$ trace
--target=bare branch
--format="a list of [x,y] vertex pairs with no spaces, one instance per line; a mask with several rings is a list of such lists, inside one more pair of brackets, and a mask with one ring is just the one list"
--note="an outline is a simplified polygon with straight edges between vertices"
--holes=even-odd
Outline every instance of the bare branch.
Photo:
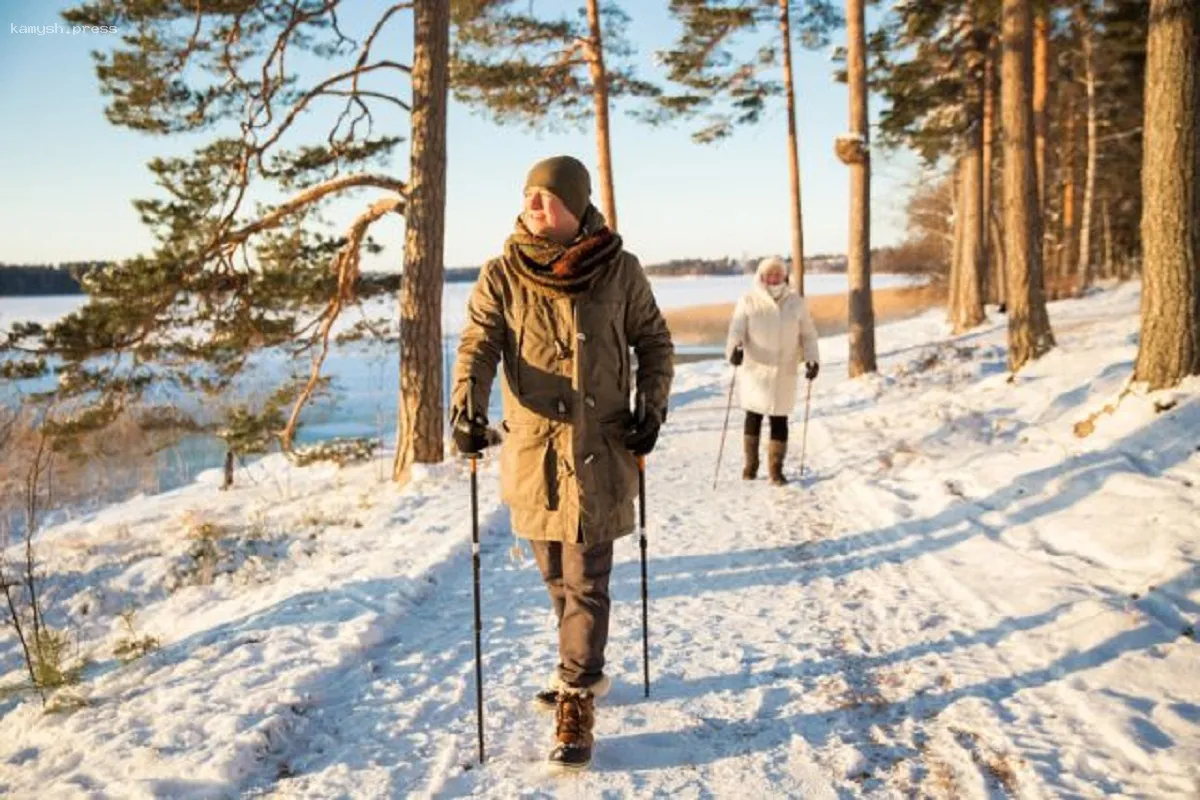
[[407,195],[407,187],[403,182],[389,177],[371,174],[354,174],[338,177],[310,187],[279,206],[268,215],[222,238],[223,249],[229,249],[258,232],[278,225],[285,218],[331,194],[351,188],[362,187],[372,187],[390,190],[395,192],[401,196],[393,210],[403,211],[404,199]]
[[375,39],[387,23],[391,16],[402,10],[410,9],[414,6],[412,2],[402,2],[394,5],[387,9],[376,23],[366,39],[355,66],[353,84],[353,88],[357,90],[360,71],[367,62]]
[[320,94],[331,96],[340,96],[356,98],[365,97],[371,97],[394,104],[403,110],[411,112],[411,106],[395,97],[378,92],[359,90],[326,90]]
[[368,66],[343,72],[326,79],[309,91],[295,103],[284,120],[267,141],[257,148],[260,154],[277,142],[290,127],[298,116],[308,105],[313,99],[323,93],[333,85],[348,78],[356,79],[358,75],[380,69],[394,69],[411,75],[411,67],[397,62],[384,60]]
[[311,397],[320,378],[322,366],[328,354],[330,332],[346,303],[351,300],[354,287],[358,278],[362,241],[370,225],[387,214],[402,209],[404,201],[399,197],[389,197],[377,201],[365,212],[356,219],[349,229],[346,242],[334,259],[334,266],[338,273],[338,285],[336,293],[332,296],[323,316],[320,331],[321,351],[314,356],[309,379],[294,404],[290,417],[280,437],[283,450],[290,453],[301,410]]

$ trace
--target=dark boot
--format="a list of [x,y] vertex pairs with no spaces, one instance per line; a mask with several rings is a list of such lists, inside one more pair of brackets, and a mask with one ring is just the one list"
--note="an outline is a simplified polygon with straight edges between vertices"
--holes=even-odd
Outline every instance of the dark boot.
[[759,466],[760,437],[756,436],[744,435],[744,452],[745,464],[742,476],[744,480],[753,480],[757,477]]
[[783,472],[783,465],[787,450],[787,441],[772,440],[769,442],[768,457],[769,478],[773,484],[782,486],[787,484],[787,480]]
[[552,767],[563,770],[582,770],[590,764],[594,742],[594,698],[591,692],[585,689],[565,688],[559,691],[556,715],[555,746],[547,759]]

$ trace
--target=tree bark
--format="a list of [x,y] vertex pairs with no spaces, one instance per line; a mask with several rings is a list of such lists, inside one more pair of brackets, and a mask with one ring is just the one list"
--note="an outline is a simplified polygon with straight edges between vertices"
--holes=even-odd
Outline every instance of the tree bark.
[[1034,125],[1036,137],[1036,154],[1037,188],[1040,212],[1044,217],[1047,201],[1047,160],[1048,117],[1047,113],[1049,93],[1050,59],[1050,27],[1047,9],[1039,9],[1035,15],[1034,22],[1033,67],[1034,72],[1033,105]]
[[853,377],[877,371],[876,361],[873,310],[870,274],[870,161],[866,72],[866,49],[864,0],[847,0],[847,59],[850,119],[850,132],[862,142],[863,157],[850,165],[850,222],[848,254],[849,302],[849,376]]
[[1002,110],[1004,137],[1005,248],[1008,267],[1009,365],[1013,372],[1047,352],[1054,345],[1043,293],[1040,205],[1038,201],[1032,100],[1030,91],[1032,79],[1032,14],[1029,0],[1003,0]]
[[1141,337],[1134,377],[1156,389],[1175,386],[1187,375],[1200,373],[1200,292],[1197,257],[1198,227],[1197,170],[1197,34],[1197,10],[1190,0],[1151,0],[1146,65],[1141,234],[1143,243]]
[[995,257],[995,249],[991,246],[989,233],[993,201],[993,175],[995,108],[995,48],[990,36],[985,54],[983,84],[982,173],[982,210],[984,234],[982,238],[983,259],[986,271],[985,297],[988,302],[997,303],[1001,302],[998,273],[1002,265]]
[[993,248],[998,265],[996,276],[999,285],[997,290],[1000,313],[1007,313],[1008,293],[1007,262],[1005,256],[1005,237],[1000,213],[993,208],[990,215],[989,227]]
[[963,185],[963,159],[961,158],[955,162],[952,181],[952,204],[954,219],[947,293],[946,323],[953,325],[955,320],[959,297],[963,260],[962,256],[965,225],[965,210]]
[[604,61],[601,21],[598,6],[599,0],[587,0],[587,12],[590,34],[588,65],[593,88],[593,97],[596,121],[596,134],[602,210],[610,228],[616,233],[618,226],[611,153],[611,142],[609,122],[609,104],[607,76]]
[[1104,196],[1101,210],[1103,229],[1103,274],[1106,279],[1110,279],[1116,276],[1116,271],[1113,259],[1113,248],[1111,224],[1111,216],[1108,197]]
[[799,162],[798,158],[799,142],[797,128],[794,85],[791,52],[790,19],[790,0],[779,0],[779,22],[782,42],[783,64],[788,126],[788,140],[789,186],[791,218],[792,281],[799,294],[804,295],[804,269],[803,222]]
[[1047,280],[1047,295],[1052,299],[1059,299],[1071,293],[1068,289],[1075,276],[1075,257],[1077,253],[1078,220],[1077,207],[1077,188],[1078,138],[1077,111],[1073,87],[1064,91],[1062,146],[1063,150],[1059,166],[1062,178],[1061,232],[1058,240],[1057,263],[1053,278]]
[[1086,163],[1079,237],[1078,267],[1080,274],[1076,285],[1081,292],[1093,285],[1094,271],[1092,263],[1092,225],[1094,212],[1097,158],[1098,152],[1097,134],[1096,79],[1093,46],[1093,25],[1089,14],[1082,12],[1081,17],[1086,106]]
[[406,222],[403,278],[399,294],[400,332],[400,388],[396,453],[392,477],[401,484],[408,481],[413,463],[437,463],[443,459],[442,364],[442,307],[445,197],[446,193],[446,136],[449,72],[449,4],[438,0],[414,0],[414,53],[412,73],[412,103],[409,199]]
[[976,125],[968,137],[968,145],[960,164],[960,208],[962,212],[962,228],[959,256],[957,289],[951,323],[953,332],[957,334],[982,324],[986,319],[983,306],[983,280],[985,272],[982,243],[985,231],[982,204],[982,138],[980,129]]
[[1033,115],[1035,136],[1036,188],[1040,225],[1039,244],[1043,269],[1043,292],[1053,288],[1053,278],[1058,262],[1053,228],[1047,224],[1050,217],[1050,194],[1051,172],[1049,139],[1050,80],[1052,70],[1049,9],[1039,3],[1039,8],[1034,12],[1033,73]]

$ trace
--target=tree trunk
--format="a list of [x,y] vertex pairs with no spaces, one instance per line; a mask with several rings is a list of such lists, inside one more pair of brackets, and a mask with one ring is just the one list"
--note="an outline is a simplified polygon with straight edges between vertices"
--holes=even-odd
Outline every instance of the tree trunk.
[[779,0],[779,21],[781,34],[788,127],[789,186],[791,210],[792,279],[795,289],[804,296],[804,270],[803,223],[798,152],[799,147],[795,103],[795,95],[791,55],[790,12],[789,0]]
[[963,159],[959,158],[955,163],[952,181],[952,206],[954,218],[947,296],[946,322],[953,326],[958,305],[963,261],[963,242],[965,226],[965,216],[963,182]]
[[1034,125],[1036,137],[1036,154],[1037,190],[1040,212],[1044,217],[1047,201],[1047,152],[1049,79],[1051,70],[1050,59],[1050,29],[1048,11],[1043,8],[1036,12],[1034,22],[1033,67],[1034,72],[1033,105]]
[[1055,269],[1058,264],[1056,245],[1053,228],[1048,224],[1051,206],[1050,187],[1052,171],[1050,161],[1051,152],[1048,143],[1049,135],[1050,83],[1052,70],[1049,10],[1040,3],[1039,8],[1034,12],[1033,73],[1033,117],[1035,134],[1036,188],[1040,226],[1039,241],[1043,271],[1042,278],[1043,282],[1042,291],[1053,290]]
[[1197,10],[1190,0],[1151,0],[1146,65],[1141,233],[1143,245],[1142,279],[1143,283],[1141,340],[1135,370],[1136,380],[1147,381],[1152,389],[1176,386],[1187,375],[1200,373],[1200,291],[1198,269],[1197,170]]
[[1093,47],[1093,27],[1089,14],[1081,14],[1082,34],[1082,46],[1084,62],[1086,105],[1086,161],[1084,187],[1080,225],[1078,267],[1080,275],[1076,285],[1081,292],[1092,285],[1094,277],[1091,248],[1095,193],[1097,157],[1097,114],[1095,84],[1096,80]]
[[987,302],[1001,303],[998,276],[998,267],[1003,268],[995,258],[995,249],[990,245],[989,224],[993,202],[993,168],[994,146],[995,104],[995,51],[993,43],[989,37],[984,64],[983,89],[982,170],[982,219],[984,234],[982,238],[982,256],[986,271],[985,297]]
[[590,76],[593,86],[593,95],[596,123],[596,132],[602,211],[611,229],[616,232],[618,227],[611,154],[611,140],[609,126],[609,106],[607,77],[605,69],[601,22],[598,6],[599,0],[587,0],[587,11],[591,41],[588,61]]
[[996,276],[998,284],[997,293],[1000,313],[1007,313],[1008,294],[1007,262],[1005,256],[1005,240],[1000,213],[993,208],[990,215],[990,223],[989,228],[995,256],[998,266]]
[[1111,217],[1108,197],[1104,196],[1101,213],[1103,222],[1103,274],[1107,280],[1116,276],[1116,270],[1113,261],[1113,249],[1111,223]]
[[853,377],[877,371],[875,350],[874,321],[870,276],[870,165],[864,0],[847,0],[847,59],[850,119],[850,131],[862,144],[862,158],[850,164],[850,224],[848,250],[849,306],[849,376]]
[[1063,151],[1060,163],[1062,178],[1061,233],[1058,240],[1057,265],[1053,279],[1047,279],[1047,294],[1052,299],[1060,299],[1070,293],[1067,288],[1072,282],[1075,272],[1074,260],[1077,253],[1077,234],[1078,230],[1077,207],[1077,165],[1078,161],[1077,132],[1077,113],[1074,90],[1067,87],[1064,91],[1063,122]]
[[436,0],[414,0],[414,51],[412,71],[412,99],[409,197],[407,203],[403,278],[399,294],[400,332],[400,388],[396,453],[392,475],[397,482],[407,482],[413,463],[437,463],[443,459],[442,364],[442,307],[445,197],[446,193],[446,137],[449,61],[449,4]]
[[1014,373],[1030,360],[1038,358],[1054,345],[1044,299],[1041,254],[1041,226],[1034,144],[1033,112],[1030,89],[1032,68],[1032,14],[1029,0],[1003,0],[1002,112],[1004,135],[1005,248],[1008,267],[1009,365]]
[[227,449],[224,459],[222,490],[227,490],[234,485],[235,466],[234,459],[234,454],[232,450]]
[[980,128],[976,125],[968,137],[968,147],[961,160],[960,201],[959,207],[962,211],[962,234],[959,256],[957,289],[951,323],[953,332],[957,334],[981,324],[986,320],[983,305],[983,280],[985,272],[982,245],[985,230],[982,203],[982,137]]

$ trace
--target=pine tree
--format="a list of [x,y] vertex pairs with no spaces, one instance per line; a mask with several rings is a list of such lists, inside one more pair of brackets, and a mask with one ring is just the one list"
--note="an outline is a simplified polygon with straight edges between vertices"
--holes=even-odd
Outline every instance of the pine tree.
[[793,285],[804,294],[803,225],[794,89],[791,65],[791,46],[794,30],[803,46],[813,48],[826,46],[830,32],[842,24],[841,15],[830,0],[795,2],[791,0],[671,0],[669,8],[683,28],[672,48],[658,54],[676,91],[663,94],[659,99],[658,122],[679,118],[702,118],[702,125],[692,134],[695,141],[708,144],[731,136],[738,126],[759,123],[771,99],[784,94],[788,121],[788,154],[791,213]]
[[876,372],[875,331],[870,279],[870,164],[866,62],[867,53],[864,0],[847,0],[847,81],[850,98],[850,147],[840,149],[851,172],[850,199],[850,224],[848,249],[849,315],[849,346],[848,369],[850,377]]
[[1145,70],[1148,27],[1148,4],[1142,0],[1103,0],[1096,9],[1095,47],[1097,144],[1096,194],[1100,211],[1103,246],[1099,274],[1110,279],[1130,277],[1134,266],[1141,261],[1141,234],[1139,224],[1142,213],[1142,174]]
[[1186,376],[1200,373],[1200,233],[1197,169],[1200,123],[1198,74],[1200,57],[1200,13],[1195,4],[1186,0],[1151,0],[1146,72],[1143,178],[1143,211],[1141,223],[1144,251],[1141,341],[1134,376],[1154,389],[1176,386]]
[[1094,222],[1096,205],[1096,173],[1098,166],[1098,153],[1097,80],[1094,30],[1095,26],[1094,11],[1090,0],[1084,0],[1076,9],[1075,22],[1079,29],[1085,104],[1086,134],[1085,176],[1080,224],[1078,265],[1081,275],[1077,286],[1082,290],[1091,286],[1095,275],[1092,244],[1095,230]]
[[1038,202],[1033,110],[1031,91],[1033,82],[1032,12],[1030,0],[1004,0],[1002,20],[1003,53],[1002,66],[1002,109],[1004,140],[1004,171],[1003,180],[1007,269],[1009,294],[1009,367],[1015,372],[1030,360],[1036,359],[1053,347],[1054,341],[1044,300],[1041,255],[1041,217]]
[[[383,284],[360,275],[361,254],[380,250],[369,235],[373,225],[411,204],[422,209],[423,253],[406,253],[411,284],[419,281],[426,292],[441,292],[441,197],[433,190],[442,178],[417,172],[409,185],[386,169],[401,138],[383,132],[411,108],[401,97],[411,75],[420,84],[422,65],[403,63],[383,47],[387,32],[414,3],[397,3],[384,9],[355,38],[342,30],[339,2],[251,0],[180,5],[166,0],[95,0],[65,12],[72,24],[113,25],[129,33],[109,50],[95,53],[97,76],[109,102],[105,114],[111,123],[153,136],[210,135],[189,157],[155,158],[150,164],[161,195],[134,204],[158,241],[151,253],[91,271],[84,281],[89,303],[53,326],[21,325],[6,341],[7,348],[22,348],[32,357],[54,356],[61,361],[58,393],[65,397],[89,398],[96,426],[111,420],[151,386],[168,385],[207,398],[229,393],[256,353],[277,347],[289,362],[308,360],[307,375],[291,374],[280,381],[293,407],[280,428],[276,411],[253,415],[289,451],[304,404],[326,385],[321,369],[331,344],[386,329],[386,321],[365,319],[334,329],[346,309],[383,292]],[[435,423],[420,428],[419,458],[440,459],[440,393],[408,382],[400,388],[406,404],[416,403]],[[370,193],[358,215],[333,230],[326,218],[334,200]],[[440,358],[440,323],[420,326],[413,358]],[[328,120],[315,140],[300,118]],[[436,0],[418,0],[417,16],[444,5]],[[435,158],[417,169],[444,170]]]
[[404,258],[405,265],[399,305],[402,323],[400,334],[401,375],[396,452],[392,473],[397,482],[406,483],[413,463],[437,463],[443,459],[442,434],[443,430],[442,305],[445,200],[446,194],[446,144],[449,62],[450,10],[445,0],[420,0],[415,5],[412,127],[410,201],[408,206]]
[[885,34],[876,43],[875,79],[888,104],[881,117],[880,130],[884,146],[914,148],[928,167],[935,167],[947,153],[954,159],[955,234],[951,255],[948,317],[956,333],[983,323],[987,265],[985,247],[988,219],[985,199],[985,127],[990,120],[985,105],[989,55],[995,32],[995,17],[981,2],[938,2],[905,2],[896,4],[883,29]]
[[485,111],[498,123],[523,125],[538,130],[580,126],[595,120],[601,210],[613,231],[618,225],[612,165],[609,114],[610,101],[625,98],[652,98],[659,93],[654,85],[637,77],[631,63],[634,50],[625,34],[631,18],[614,2],[583,0],[574,16],[549,17],[536,14],[533,3],[514,0],[457,0],[452,60],[452,89],[457,100]]

